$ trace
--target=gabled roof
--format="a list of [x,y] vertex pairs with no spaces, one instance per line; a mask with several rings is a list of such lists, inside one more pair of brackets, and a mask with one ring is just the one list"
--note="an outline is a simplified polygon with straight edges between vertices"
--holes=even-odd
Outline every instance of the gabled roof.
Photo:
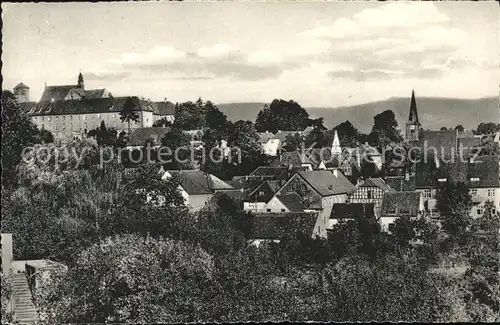
[[301,197],[295,192],[288,192],[288,193],[276,196],[279,201],[291,212],[303,212],[305,207],[303,204]]
[[75,85],[59,85],[55,86],[47,86],[44,91],[40,100],[40,102],[60,101],[65,99],[64,98],[66,97],[70,90],[77,88],[79,88]]
[[382,178],[369,178],[365,180],[357,187],[375,187],[379,188],[384,191],[392,191],[393,189],[389,186],[386,183]]
[[450,156],[452,153],[452,149],[456,154],[458,141],[457,138],[457,134],[458,134],[456,130],[444,130],[440,131],[422,131],[420,137],[418,141],[418,145],[422,150],[426,149],[430,152],[430,148],[435,148],[440,156]]
[[105,93],[106,90],[104,89],[94,89],[90,90],[85,90],[84,93],[85,98],[89,99],[98,98],[102,98]]
[[[416,166],[416,188],[436,188],[440,186],[439,177],[452,182],[465,182],[468,187],[473,188],[483,188],[500,187],[499,172],[499,156],[480,156],[471,161],[459,161],[457,157],[456,162],[448,163],[441,162],[438,168],[435,168],[434,164],[430,162],[419,162]],[[477,180],[470,180],[472,179],[479,179]]]
[[163,101],[161,102],[153,102],[152,105],[153,109],[153,113],[156,115],[174,115],[175,113],[175,105],[171,102],[167,101]]
[[316,170],[318,171],[302,171],[297,174],[302,178],[311,186],[322,196],[327,196],[341,194],[345,193],[349,193],[355,190],[355,186],[339,171]]
[[303,212],[295,213],[289,212],[287,213],[261,213],[249,216],[248,229],[248,233],[247,237],[250,239],[274,239],[278,240],[287,235],[298,234],[303,234],[308,236],[312,236],[318,215],[318,213],[309,213]]
[[[278,186],[278,181],[263,181],[262,183],[253,189],[249,191],[249,193],[246,197],[246,199],[250,201],[267,202],[273,197],[276,190]],[[259,194],[263,191],[263,195]]]
[[215,176],[198,170],[168,170],[163,177],[168,177],[167,174],[179,176],[180,180],[180,185],[189,195],[193,195],[212,194],[216,191],[227,190],[233,190],[233,187]]
[[[63,100],[52,102],[39,102],[32,110],[30,114],[35,116],[40,115],[54,115],[77,114],[106,113],[113,112],[120,112],[122,109],[128,97],[116,97],[112,98],[100,98],[72,100],[63,101]],[[139,100],[137,97],[132,97],[137,111],[152,111],[152,109],[148,102]]]
[[366,219],[375,217],[374,211],[375,203],[337,203],[333,205],[331,213],[330,219]]
[[[381,208],[381,216],[417,216],[420,208],[420,202],[422,193],[413,191],[404,191],[400,192],[397,191],[393,192],[385,192],[383,198]],[[388,212],[395,211],[395,214],[394,214]]]

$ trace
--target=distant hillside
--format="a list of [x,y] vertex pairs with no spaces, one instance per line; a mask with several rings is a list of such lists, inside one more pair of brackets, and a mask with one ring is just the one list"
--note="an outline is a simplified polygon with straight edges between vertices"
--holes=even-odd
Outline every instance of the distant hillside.
[[[498,97],[492,97],[476,99],[468,99],[417,97],[417,107],[420,121],[424,129],[439,129],[444,126],[451,127],[461,124],[467,129],[476,129],[479,123],[491,121],[491,122],[500,123],[499,101]],[[350,121],[362,132],[369,133],[373,124],[373,117],[385,110],[391,109],[395,114],[401,129],[403,129],[408,117],[409,112],[410,98],[394,98],[354,106],[338,107],[305,107],[309,114],[313,118],[323,117],[326,125],[330,128],[346,120]],[[233,121],[241,119],[255,121],[257,115],[265,103],[232,103],[230,104],[219,104],[218,107]]]

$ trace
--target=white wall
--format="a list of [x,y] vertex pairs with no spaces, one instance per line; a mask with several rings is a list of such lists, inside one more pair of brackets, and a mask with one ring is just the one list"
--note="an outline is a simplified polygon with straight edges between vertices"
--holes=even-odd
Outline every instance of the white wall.
[[288,208],[275,196],[265,205],[264,209],[266,212],[277,213],[285,212],[289,212]]
[[266,207],[266,202],[244,202],[244,211],[262,212],[266,212],[265,205]]

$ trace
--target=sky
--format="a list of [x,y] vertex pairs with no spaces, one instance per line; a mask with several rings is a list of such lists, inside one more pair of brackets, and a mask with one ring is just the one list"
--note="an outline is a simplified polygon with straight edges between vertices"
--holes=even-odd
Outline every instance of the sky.
[[73,3],[38,3],[2,4],[3,34],[2,72],[4,89],[11,89],[21,81],[29,86],[31,100],[39,101],[45,85],[60,85],[75,84],[80,70],[84,76],[86,89],[105,88],[115,96],[135,95],[153,100],[193,101],[200,97],[218,103],[241,102],[270,102],[275,98],[292,99],[307,107],[331,107],[352,105],[394,97],[408,97],[414,88],[417,96],[476,98],[499,95],[499,23],[498,4],[494,2],[465,2],[345,2],[255,3],[227,2],[189,3],[185,2]]

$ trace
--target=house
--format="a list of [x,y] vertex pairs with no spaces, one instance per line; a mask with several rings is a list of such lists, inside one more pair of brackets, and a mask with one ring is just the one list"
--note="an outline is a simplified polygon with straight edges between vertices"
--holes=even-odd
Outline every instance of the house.
[[[247,221],[246,234],[249,244],[259,247],[263,243],[279,243],[284,237],[291,236],[306,236],[316,238],[318,235],[318,230],[315,226],[319,217],[319,212],[300,212],[298,213],[264,213],[250,214]],[[326,235],[326,229],[324,232]]]
[[279,155],[278,159],[274,160],[271,164],[272,167],[281,167],[298,168],[303,167],[311,171],[317,167],[320,162],[316,160],[306,152],[302,152],[298,151],[283,152]]
[[233,187],[215,176],[198,170],[167,170],[162,177],[164,180],[175,176],[180,179],[180,191],[186,205],[191,211],[198,211],[202,209],[209,200],[213,197],[216,192],[234,191]]
[[458,130],[444,130],[434,131],[426,130],[420,132],[420,136],[416,144],[420,151],[420,155],[424,158],[430,156],[435,156],[441,159],[450,159],[458,154]]
[[356,186],[356,190],[349,195],[348,202],[351,203],[370,203],[374,204],[374,212],[377,217],[380,215],[380,209],[383,197],[383,193],[395,190],[388,186],[382,178],[368,178]]
[[346,202],[348,195],[355,190],[354,185],[338,170],[329,171],[325,170],[318,170],[316,171],[304,171],[294,174],[276,193],[273,198],[293,192],[297,194],[301,199],[304,210],[312,210],[321,211],[320,216],[318,219],[319,224],[314,226],[324,232],[319,234],[321,236],[326,236],[326,227],[331,211],[333,203],[342,203]]
[[174,123],[175,119],[175,105],[171,102],[170,102],[165,99],[164,101],[160,102],[152,102],[151,104],[153,111],[153,123],[163,119],[167,121],[167,122]]
[[480,156],[474,159],[472,158],[467,161],[457,161],[448,163],[431,161],[418,163],[416,167],[416,190],[422,192],[426,207],[434,216],[439,216],[439,212],[437,208],[437,195],[439,188],[448,182],[464,182],[469,189],[472,198],[473,206],[471,210],[470,215],[475,218],[482,216],[486,202],[490,201],[494,203],[496,211],[500,211],[500,164],[498,156]]
[[264,207],[263,210],[268,213],[293,212],[315,211],[313,210],[307,210],[304,205],[302,198],[295,192],[289,192],[287,193],[273,196],[267,203]]
[[395,191],[384,192],[379,220],[381,229],[385,231],[392,232],[396,219],[404,216],[412,218],[416,218],[421,216],[425,210],[423,197],[421,192],[413,191],[403,191],[399,192]]
[[265,154],[269,156],[279,156],[282,146],[284,146],[286,142],[286,138],[289,136],[294,136],[297,134],[303,139],[305,139],[303,135],[304,131],[283,131],[279,130],[275,133],[273,133],[268,131],[264,132],[260,132],[259,135],[262,151]]
[[371,219],[376,222],[375,212],[374,209],[375,207],[374,203],[337,203],[333,205],[327,227],[327,230],[332,230],[339,222],[344,221],[356,220],[365,219]]
[[[262,212],[266,212],[266,206],[267,202],[272,199],[277,189],[281,186],[284,181],[280,180],[267,180],[258,183],[261,183],[255,187],[244,199],[244,211]],[[267,211],[268,212],[272,211]]]

